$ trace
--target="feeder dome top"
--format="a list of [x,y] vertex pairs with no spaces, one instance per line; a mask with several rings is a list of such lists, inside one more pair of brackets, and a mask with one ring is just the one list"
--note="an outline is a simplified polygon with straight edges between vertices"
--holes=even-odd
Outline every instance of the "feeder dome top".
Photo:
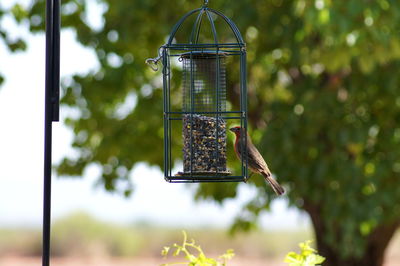
[[[222,13],[213,9],[209,8],[205,1],[205,5],[200,8],[191,11],[187,13],[176,23],[171,32],[167,44],[164,46],[169,47],[173,47],[180,46],[184,45],[185,47],[196,46],[200,43],[199,38],[200,34],[206,30],[210,30],[208,31],[211,32],[213,41],[209,44],[212,45],[225,44],[225,42],[221,42],[221,38],[218,34],[217,29],[221,29],[216,26],[217,19],[220,18],[218,22],[222,21],[224,23],[219,25],[227,28],[233,35],[235,39],[233,44],[238,47],[246,47],[241,34],[234,22]],[[190,17],[194,18],[194,22],[191,28],[192,28],[188,42],[189,43],[177,43],[175,38],[177,33],[182,28],[182,25],[190,24],[190,20],[193,21]],[[210,29],[206,29],[207,23]],[[200,44],[205,45],[204,42]]]

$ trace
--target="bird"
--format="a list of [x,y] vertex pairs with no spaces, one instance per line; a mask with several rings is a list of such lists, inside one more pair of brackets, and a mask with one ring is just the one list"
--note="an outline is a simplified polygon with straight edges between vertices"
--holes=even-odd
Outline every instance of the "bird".
[[[246,134],[244,129],[240,126],[236,126],[229,129],[235,134],[236,138],[234,145],[234,150],[239,160],[242,160],[242,149],[246,148],[245,156],[247,154],[247,162],[248,166],[252,172],[261,174],[270,185],[274,191],[277,195],[281,195],[285,193],[284,189],[271,175],[271,173],[264,159],[252,142],[248,134],[247,133],[247,138],[245,138]],[[243,142],[247,139],[247,145]]]

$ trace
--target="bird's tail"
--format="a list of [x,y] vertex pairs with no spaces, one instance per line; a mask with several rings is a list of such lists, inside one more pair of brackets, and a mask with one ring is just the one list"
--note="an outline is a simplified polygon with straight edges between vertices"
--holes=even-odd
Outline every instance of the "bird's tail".
[[281,195],[285,193],[285,191],[283,187],[274,179],[272,178],[270,173],[268,172],[261,172],[261,173],[264,177],[266,181],[270,184],[272,188],[277,195]]

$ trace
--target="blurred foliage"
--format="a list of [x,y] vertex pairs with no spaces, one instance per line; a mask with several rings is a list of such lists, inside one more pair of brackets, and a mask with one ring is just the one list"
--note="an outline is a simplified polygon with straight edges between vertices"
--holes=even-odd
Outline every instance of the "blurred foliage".
[[226,266],[228,260],[232,259],[235,255],[232,249],[228,249],[224,254],[218,257],[218,259],[214,259],[206,256],[201,247],[196,243],[194,239],[188,240],[187,233],[183,230],[183,241],[182,245],[175,243],[171,246],[165,246],[161,253],[165,258],[169,255],[170,251],[173,252],[172,256],[177,257],[183,254],[186,261],[184,262],[175,262],[162,264],[162,266],[178,265],[199,266]]
[[313,241],[308,240],[299,244],[301,251],[299,254],[295,252],[289,252],[286,256],[284,262],[285,262],[289,264],[289,266],[312,266],[321,265],[322,262],[324,262],[325,258],[317,254],[317,250],[316,250],[310,246],[312,242]]
[[[15,33],[10,31],[10,30],[4,22],[7,19],[13,23],[17,25],[21,23],[28,15],[26,11],[20,4],[15,4],[14,6],[4,7],[0,2],[0,44],[4,44],[7,50],[11,52],[15,52],[24,51],[26,48],[26,44],[22,37]],[[3,82],[4,80],[0,69],[0,87]]]
[[[273,172],[288,189],[287,196],[291,204],[307,211],[313,222],[320,252],[334,258],[351,260],[355,266],[363,257],[373,256],[378,261],[400,221],[400,186],[396,185],[400,176],[400,74],[400,2],[393,0],[361,1],[303,0],[233,1],[212,0],[210,6],[232,17],[246,39],[248,56],[249,119],[252,129],[251,134]],[[57,168],[58,174],[80,176],[88,165],[95,164],[102,168],[100,181],[108,191],[120,191],[128,195],[132,192],[130,172],[136,163],[143,161],[161,167],[163,161],[162,106],[161,73],[154,73],[144,63],[145,59],[156,55],[158,47],[163,44],[173,25],[185,12],[200,6],[202,1],[172,0],[167,4],[154,0],[116,1],[102,0],[64,0],[62,4],[62,26],[76,29],[78,41],[96,52],[101,68],[88,74],[65,79],[63,83],[63,103],[80,115],[68,117],[65,122],[75,131],[73,146],[78,155],[65,158]],[[257,186],[259,194],[244,208],[234,228],[252,228],[260,212],[266,210],[274,197],[260,178],[253,177],[251,185]],[[26,12],[17,6],[11,9],[17,21],[29,21],[31,31],[42,31],[44,27],[44,0],[37,0]],[[207,184],[198,187],[196,199],[214,199],[219,202],[236,195],[237,184]],[[11,40],[0,24],[0,34],[11,49],[18,40]],[[96,25],[90,21],[96,10],[102,10],[102,17]],[[234,91],[235,75],[228,86]],[[177,89],[174,105],[180,106]],[[175,134],[175,143],[180,142],[181,134]],[[0,9],[0,18],[8,10]],[[172,84],[179,84],[176,74]],[[230,103],[236,104],[232,96]]]
[[14,228],[10,229],[0,228],[0,257],[3,257],[9,254],[13,254],[21,256],[41,256],[42,250],[41,232],[36,230],[32,230],[25,228]]
[[[129,225],[115,224],[101,221],[83,212],[77,212],[55,220],[52,229],[52,256],[79,257],[160,257],[160,248],[167,243],[180,243],[182,239],[182,232],[178,229],[140,222]],[[282,258],[288,251],[296,248],[299,241],[312,237],[311,231],[264,231],[245,234],[239,234],[234,238],[229,237],[223,229],[207,228],[195,228],[188,230],[191,237],[197,240],[207,254],[220,254],[226,250],[233,248],[240,256],[258,258]],[[0,228],[0,258],[8,255],[21,256],[41,256],[42,247],[41,234],[40,230],[23,228]]]
[[134,255],[138,252],[140,239],[133,230],[129,230],[120,226],[101,222],[84,213],[79,212],[60,220],[54,224],[52,229],[54,233],[52,236],[52,252],[55,256],[78,255],[97,255],[124,256]]

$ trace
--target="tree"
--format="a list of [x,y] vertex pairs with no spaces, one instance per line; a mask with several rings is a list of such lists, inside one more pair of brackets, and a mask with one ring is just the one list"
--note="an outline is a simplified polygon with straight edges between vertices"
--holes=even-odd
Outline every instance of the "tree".
[[[4,26],[3,19],[7,17],[13,18],[15,22],[20,23],[25,17],[26,19],[27,14],[24,8],[20,5],[16,4],[16,5],[9,7],[4,7],[0,4],[0,40],[6,47],[9,51],[14,52],[18,52],[26,50],[26,44],[23,39],[19,35],[13,34],[8,30]],[[5,80],[0,71],[0,87],[3,82]]]
[[[252,136],[274,173],[290,189],[287,194],[290,204],[306,211],[310,216],[314,227],[319,252],[326,257],[326,266],[382,266],[384,251],[400,222],[400,187],[396,186],[400,176],[400,99],[399,95],[400,39],[398,34],[400,25],[400,3],[394,0],[364,1],[299,0],[235,1],[210,0],[210,6],[233,18],[245,37],[248,47],[249,118]],[[98,71],[64,80],[64,105],[79,112],[79,117],[70,117],[65,121],[75,132],[74,147],[79,154],[76,158],[65,158],[57,168],[58,174],[80,176],[88,165],[97,163],[102,169],[100,180],[108,191],[121,191],[129,195],[132,189],[128,174],[137,162],[142,162],[162,166],[162,152],[153,152],[162,148],[162,92],[158,74],[151,71],[144,63],[145,58],[154,57],[159,46],[163,44],[173,25],[186,11],[199,7],[202,2],[177,0],[166,3],[153,0],[118,1],[98,0],[98,4],[104,9],[103,25],[95,30],[91,28],[88,19],[92,2],[80,0],[65,0],[63,4],[63,26],[75,28],[79,42],[95,50],[101,66]],[[274,197],[259,179],[253,178],[251,185],[259,187],[259,194],[246,208],[235,224],[233,228],[250,228],[261,211],[266,210]],[[234,197],[237,184],[207,185],[198,186],[197,198],[211,198],[219,202],[229,197]],[[36,1],[28,11],[32,31],[44,30],[44,1]]]

